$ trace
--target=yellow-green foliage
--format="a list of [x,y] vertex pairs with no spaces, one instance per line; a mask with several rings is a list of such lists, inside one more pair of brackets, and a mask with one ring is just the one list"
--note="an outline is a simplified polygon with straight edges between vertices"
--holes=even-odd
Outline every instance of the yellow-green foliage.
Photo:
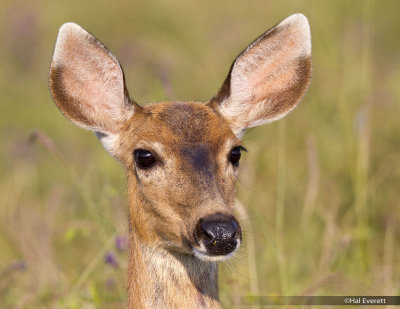
[[47,82],[49,66],[59,25],[68,21],[77,22],[104,42],[120,60],[124,68],[130,94],[139,103],[173,99],[206,101],[218,90],[235,56],[256,36],[292,13],[301,12],[309,18],[312,32],[314,70],[310,89],[299,107],[282,121],[249,131],[244,139],[249,152],[243,158],[237,195],[250,216],[241,220],[245,231],[245,244],[235,259],[221,265],[220,287],[223,306],[234,307],[240,302],[239,296],[268,295],[400,295],[400,277],[399,221],[400,151],[400,39],[400,1],[345,0],[219,1],[146,0],[56,1],[2,0],[0,6],[0,279],[0,308],[120,308],[125,302],[125,274],[128,253],[115,247],[115,238],[123,239],[127,230],[127,208],[123,170],[105,151],[93,135],[72,125],[59,112],[50,98]]

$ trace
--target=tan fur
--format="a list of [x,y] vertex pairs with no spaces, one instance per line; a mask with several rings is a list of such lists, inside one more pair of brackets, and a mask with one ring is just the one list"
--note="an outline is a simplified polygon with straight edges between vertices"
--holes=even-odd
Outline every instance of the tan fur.
[[[80,27],[70,23],[61,27],[54,54],[50,74],[50,86],[52,95],[61,112],[79,126],[95,131],[105,147],[125,168],[127,174],[129,211],[130,250],[128,270],[128,308],[218,308],[217,261],[231,256],[208,256],[195,237],[195,231],[201,219],[216,214],[233,217],[234,197],[238,169],[229,160],[231,149],[241,146],[240,136],[246,128],[268,122],[282,117],[296,105],[308,86],[311,70],[311,49],[308,24],[305,16],[297,14],[288,18],[255,41],[236,59],[219,93],[209,102],[159,102],[141,107],[129,98],[125,85],[122,69],[113,55],[92,36]],[[152,152],[156,163],[150,168],[144,169],[137,166],[133,154],[138,148]],[[241,236],[241,230],[239,225],[236,233]],[[238,237],[236,251],[242,237]]]

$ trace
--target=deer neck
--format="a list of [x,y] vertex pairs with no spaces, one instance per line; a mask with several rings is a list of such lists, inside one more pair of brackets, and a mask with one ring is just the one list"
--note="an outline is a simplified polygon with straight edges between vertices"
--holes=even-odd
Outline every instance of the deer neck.
[[151,247],[142,243],[132,229],[130,237],[130,252],[128,268],[128,288],[129,308],[219,308],[217,274],[218,269],[216,263],[204,262],[193,256],[188,254],[172,252],[166,249],[158,247]]
[[128,273],[128,304],[130,309],[137,308],[219,308],[218,291],[218,270],[217,263],[203,261],[192,255],[185,253],[181,253],[151,244],[151,232],[148,225],[149,219],[141,209],[140,204],[131,187],[128,191],[128,197],[130,206],[129,221],[129,250]]

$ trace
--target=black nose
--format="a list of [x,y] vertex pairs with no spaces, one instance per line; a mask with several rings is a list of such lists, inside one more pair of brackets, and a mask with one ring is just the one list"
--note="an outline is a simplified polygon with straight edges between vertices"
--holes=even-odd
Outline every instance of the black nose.
[[200,220],[200,226],[203,232],[212,240],[219,239],[219,240],[230,239],[234,237],[237,231],[238,227],[237,222],[233,219],[217,218],[217,219]]
[[234,251],[238,245],[241,239],[241,235],[240,226],[234,217],[221,214],[215,214],[201,219],[198,224],[195,234],[195,236],[199,243],[199,245],[203,244],[209,255],[226,255]]

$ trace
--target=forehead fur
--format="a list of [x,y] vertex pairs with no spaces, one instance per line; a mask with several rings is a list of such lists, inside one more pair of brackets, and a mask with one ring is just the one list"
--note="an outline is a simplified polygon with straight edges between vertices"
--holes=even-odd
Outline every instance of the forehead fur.
[[[156,121],[157,125],[152,129],[158,131],[153,133],[160,134],[165,133],[175,142],[195,144],[208,143],[214,141],[219,143],[223,139],[235,138],[225,119],[220,116],[211,108],[203,103],[189,102],[164,102],[149,105],[144,108],[144,112],[150,122]],[[146,131],[150,128],[142,128]]]
[[134,148],[141,147],[152,149],[157,151],[163,147],[162,153],[177,153],[179,157],[184,157],[190,155],[200,156],[199,151],[208,156],[217,153],[227,147],[233,147],[241,142],[233,133],[227,121],[208,104],[193,102],[160,102],[148,104],[136,112],[133,116],[123,127],[115,154],[118,159],[128,166],[132,163],[132,152]]

